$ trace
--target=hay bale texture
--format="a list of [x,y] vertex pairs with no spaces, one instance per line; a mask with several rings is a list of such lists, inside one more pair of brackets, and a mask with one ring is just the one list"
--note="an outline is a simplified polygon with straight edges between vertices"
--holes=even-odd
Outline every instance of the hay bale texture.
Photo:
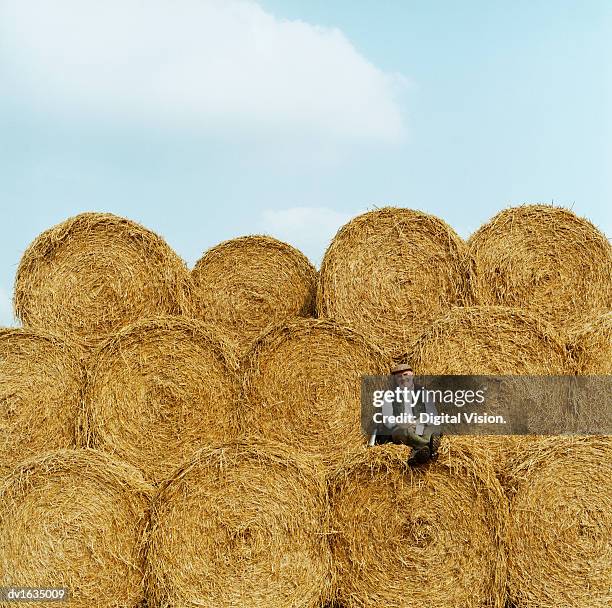
[[[568,373],[569,365],[566,350],[555,329],[537,316],[520,309],[489,306],[454,308],[450,313],[430,324],[418,339],[409,358],[416,372],[423,375],[482,375],[553,376]],[[502,471],[508,458],[534,437],[527,436],[491,436],[481,437],[465,435],[450,437],[456,443],[462,445],[479,445],[485,449],[496,470]],[[542,402],[540,413],[534,412],[533,424],[543,424],[567,418],[568,413],[563,408],[563,404],[556,401],[550,403]]]
[[507,502],[492,470],[471,452],[455,448],[445,441],[440,449],[438,460],[426,467],[410,467],[405,464],[410,450],[404,446],[387,445],[355,451],[330,477],[328,486],[331,514],[330,540],[335,567],[333,588],[337,603],[345,608],[362,608],[378,606],[389,608],[420,608],[424,606],[460,606],[464,608],[504,608],[505,563],[501,544],[502,526],[507,513]]
[[590,375],[612,375],[612,311],[597,317],[576,330],[570,337],[570,350],[575,363],[575,371],[579,374]]
[[612,535],[612,437],[564,437],[550,439],[533,447],[528,454],[512,462],[510,469],[510,489],[511,499],[506,540],[510,599],[517,608],[606,608],[612,605],[612,553],[610,542]]
[[78,339],[85,347],[94,347],[121,327],[144,317],[167,314],[180,314],[187,304],[186,293],[189,283],[188,270],[184,263],[159,236],[135,222],[111,214],[85,213],[69,219],[39,235],[25,252],[19,265],[16,278],[14,301],[16,315],[25,326],[46,328]]
[[304,255],[295,248],[272,237],[253,235],[226,241],[210,249],[197,263],[192,271],[193,287],[193,310],[197,317],[217,325],[243,349],[248,348],[254,339],[268,327],[296,317],[307,317],[313,315],[317,275],[316,270]]
[[417,340],[409,358],[417,373],[431,375],[560,375],[570,371],[566,350],[557,332],[552,326],[536,316],[521,309],[491,306],[473,306],[462,308],[458,307],[429,325]]
[[39,453],[53,449],[75,447],[77,426],[81,405],[84,371],[79,363],[80,351],[54,335],[37,330],[23,329],[0,329],[0,476],[6,473],[19,462]]
[[352,326],[378,346],[396,357],[401,356],[422,330],[422,326],[463,301],[465,289],[464,280],[465,244],[448,224],[433,216],[411,209],[385,207],[356,217],[340,230],[325,254],[321,268],[317,300],[318,314]]
[[100,347],[95,354],[85,393],[84,422],[84,442],[89,446],[112,453],[141,470],[150,481],[159,482],[171,476],[207,440],[225,440],[238,432],[234,413],[239,386],[236,360],[231,348],[213,328],[201,322],[184,318],[160,317],[142,321],[126,327]]
[[593,319],[572,333],[569,338],[569,349],[577,377],[574,382],[573,406],[576,413],[575,431],[579,433],[595,434],[612,434],[612,311]]
[[528,205],[503,210],[471,236],[468,242],[472,268],[470,283],[475,304],[520,307],[537,313],[552,323],[561,331],[583,323],[589,316],[612,309],[612,248],[606,236],[587,220],[579,217],[567,209],[545,205]]
[[361,430],[361,375],[383,375],[389,373],[391,359],[355,331],[327,320],[304,319],[287,322],[271,330],[259,338],[245,359],[243,382],[246,403],[241,416],[243,427],[248,434],[259,435],[285,443],[329,463],[344,455],[347,450],[363,444],[364,440]]
[[[23,587],[68,588],[70,597],[69,606],[77,608],[137,608],[144,598],[142,535],[153,490],[132,467],[92,450],[58,450],[24,462],[0,483],[0,587]],[[25,602],[23,606],[39,606],[41,602]],[[0,601],[0,606],[8,608],[14,603]]]
[[237,441],[232,443],[205,448],[162,489],[153,506],[147,551],[149,604],[153,608],[165,606],[198,606],[202,608],[261,608],[319,608],[328,596],[330,556],[326,538],[326,510],[324,482],[309,459],[282,445]]

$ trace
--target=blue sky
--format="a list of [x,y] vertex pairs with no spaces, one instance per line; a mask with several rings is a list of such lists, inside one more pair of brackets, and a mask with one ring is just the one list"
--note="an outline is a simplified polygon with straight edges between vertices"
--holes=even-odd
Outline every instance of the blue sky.
[[139,221],[160,233],[191,265],[209,246],[238,235],[265,232],[298,245],[316,264],[337,228],[360,211],[387,204],[421,209],[443,218],[465,237],[504,206],[530,202],[552,202],[569,206],[612,236],[612,4],[608,1],[402,1],[376,2],[265,0],[258,3],[229,0],[0,0],[0,325],[12,323],[9,300],[19,256],[38,233],[69,216],[88,210],[110,211]]

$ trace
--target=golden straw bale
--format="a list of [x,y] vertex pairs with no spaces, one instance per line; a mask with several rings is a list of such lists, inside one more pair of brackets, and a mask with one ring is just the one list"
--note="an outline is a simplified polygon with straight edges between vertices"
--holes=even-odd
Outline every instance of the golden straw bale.
[[327,320],[315,319],[303,319],[287,322],[271,330],[259,338],[245,359],[244,370],[244,393],[246,401],[242,421],[247,432],[286,443],[315,456],[328,463],[341,456],[349,449],[365,443],[361,428],[361,375],[387,375],[392,362],[390,358],[355,331]]
[[510,598],[516,608],[608,608],[612,603],[612,550],[610,544],[612,537],[612,437],[555,437],[531,446],[529,452],[510,462],[509,479],[511,499],[506,541]]
[[[153,490],[135,469],[94,450],[60,450],[46,453],[22,463],[0,482],[0,587],[68,588],[69,606],[77,608],[138,608],[144,598],[143,573],[144,569],[143,534]],[[14,602],[0,601],[0,608],[10,608]],[[23,606],[39,606],[41,602],[25,602]]]
[[0,329],[0,476],[8,471],[20,461],[42,452],[54,449],[75,447],[77,426],[81,406],[84,371],[80,365],[80,350],[51,334],[39,330],[21,329]]
[[14,301],[16,314],[25,326],[37,326],[75,337],[86,347],[94,347],[121,327],[142,318],[157,315],[182,313],[188,301],[186,295],[189,285],[189,275],[186,265],[159,236],[134,222],[111,214],[97,213],[84,213],[71,218],[39,235],[24,253],[17,272]]
[[203,441],[227,439],[238,433],[235,411],[240,384],[236,369],[237,363],[231,348],[214,328],[201,322],[184,318],[158,317],[127,326],[100,347],[95,354],[85,393],[84,432],[86,445],[112,453],[141,470],[150,481],[159,482],[173,475],[178,467],[191,457]]
[[505,592],[505,562],[500,540],[507,511],[506,499],[492,469],[474,453],[443,441],[437,461],[425,467],[411,467],[406,464],[409,448],[389,444],[354,451],[328,480],[331,517],[330,541],[335,565],[333,593],[343,608],[362,608],[380,606],[388,608],[420,608],[424,606],[460,606],[464,608],[503,608]]
[[[457,307],[443,317],[430,324],[416,342],[410,360],[417,374],[428,375],[487,375],[548,376],[563,375],[569,371],[569,363],[565,347],[554,328],[535,315],[520,309],[490,306],[475,306],[462,308]],[[486,446],[492,461],[498,471],[503,470],[506,458],[518,451],[523,445],[533,440],[533,436],[457,436],[451,439],[461,444]],[[540,418],[538,424],[545,425],[565,418],[569,415],[560,399],[554,399],[547,405],[545,401],[541,402],[542,411],[532,414]]]
[[436,217],[411,209],[386,207],[357,216],[340,230],[325,254],[321,268],[317,302],[319,316],[328,317],[353,327],[381,348],[398,358],[406,351],[421,331],[423,326],[455,305],[463,303],[466,289],[465,279],[466,246],[452,228]]
[[313,315],[317,275],[316,270],[304,255],[295,248],[272,237],[253,235],[226,241],[210,249],[197,263],[192,272],[194,314],[203,320],[215,323],[243,349],[247,348],[256,337],[269,326],[296,317],[307,317]]
[[560,332],[583,322],[588,316],[612,309],[612,247],[605,235],[587,220],[579,217],[569,210],[548,205],[526,205],[503,210],[471,236],[468,242],[472,266],[470,285],[475,304],[520,307],[537,313],[555,325]]
[[168,483],[163,487],[153,506],[147,553],[149,605],[153,608],[169,606],[198,606],[202,608],[318,608],[328,597],[330,557],[326,536],[326,510],[324,478],[313,466],[310,459],[280,444],[236,441],[205,448]]

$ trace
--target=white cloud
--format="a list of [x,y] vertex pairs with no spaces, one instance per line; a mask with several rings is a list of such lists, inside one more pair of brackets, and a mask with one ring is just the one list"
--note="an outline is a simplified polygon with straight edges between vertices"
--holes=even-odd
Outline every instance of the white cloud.
[[27,97],[45,108],[67,113],[83,113],[99,117],[186,127],[218,132],[279,129],[283,131],[316,133],[337,137],[396,140],[403,135],[403,118],[395,96],[405,81],[401,76],[383,72],[361,55],[339,29],[318,26],[301,21],[281,19],[266,12],[253,0],[86,0],[1,0],[0,5],[0,79],[4,79],[3,94],[10,90],[16,99]]
[[306,254],[314,263],[319,264],[327,247],[338,230],[351,219],[364,211],[356,211],[351,213],[339,212],[327,207],[315,207],[300,206],[277,210],[264,210],[261,217],[259,227],[260,231],[292,244]]
[[12,304],[11,299],[8,292],[4,288],[0,287],[0,327],[6,327],[14,325],[14,321],[12,309]]

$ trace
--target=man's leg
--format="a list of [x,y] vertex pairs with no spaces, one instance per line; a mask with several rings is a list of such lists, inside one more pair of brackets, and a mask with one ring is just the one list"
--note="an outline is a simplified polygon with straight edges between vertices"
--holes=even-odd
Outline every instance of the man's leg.
[[415,449],[421,449],[419,448],[429,447],[429,438],[420,436],[410,429],[403,427],[398,427],[392,431],[393,442],[410,446]]
[[435,457],[440,443],[440,434],[433,434],[425,436],[421,436],[406,428],[396,428],[392,436],[394,443],[400,443],[412,447],[412,452],[408,460],[409,465],[425,464]]

